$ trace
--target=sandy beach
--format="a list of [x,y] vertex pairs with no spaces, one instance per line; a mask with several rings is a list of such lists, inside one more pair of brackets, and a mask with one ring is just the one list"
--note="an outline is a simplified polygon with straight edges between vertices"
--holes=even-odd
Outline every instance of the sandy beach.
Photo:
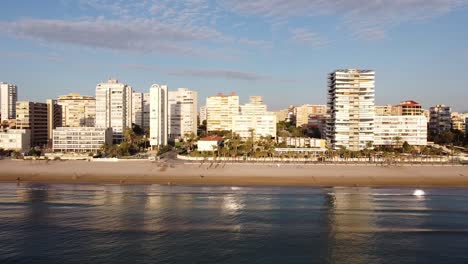
[[325,165],[273,164],[269,165],[237,164],[206,164],[202,165],[179,162],[171,163],[163,163],[144,161],[97,162],[79,161],[32,161],[0,160],[0,182],[14,182],[19,180],[23,182],[64,183],[105,183],[138,184],[205,185],[273,185],[296,186],[370,186],[374,187],[383,186],[460,187],[468,187],[468,166],[434,166],[428,165],[406,166],[344,165]]

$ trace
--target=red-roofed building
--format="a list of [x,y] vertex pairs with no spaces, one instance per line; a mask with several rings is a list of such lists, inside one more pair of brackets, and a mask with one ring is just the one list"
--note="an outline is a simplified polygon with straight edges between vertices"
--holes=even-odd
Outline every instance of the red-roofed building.
[[408,101],[404,101],[399,104],[399,109],[397,110],[402,111],[398,114],[400,115],[409,116],[422,115],[423,113],[422,107],[421,104],[415,101],[411,100],[406,100]]

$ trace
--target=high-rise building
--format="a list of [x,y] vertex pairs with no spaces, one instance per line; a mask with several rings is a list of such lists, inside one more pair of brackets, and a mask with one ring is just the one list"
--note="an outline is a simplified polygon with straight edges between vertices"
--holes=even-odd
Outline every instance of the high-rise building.
[[133,90],[131,86],[127,84],[121,83],[117,80],[113,79],[109,79],[107,83],[101,83],[96,86],[96,128],[112,128],[114,141],[118,142],[121,141],[125,128],[132,128],[132,100]]
[[232,131],[232,122],[233,116],[239,114],[239,97],[234,93],[228,95],[224,95],[220,93],[216,96],[211,96],[206,99],[207,123],[207,131]]
[[57,104],[57,100],[48,99],[46,103],[47,103],[47,112],[48,132],[48,142],[51,146],[52,144],[53,132],[54,129],[58,127],[62,127],[62,108],[61,106]]
[[133,109],[132,114],[132,123],[133,123],[139,126],[144,130],[145,130],[149,129],[150,117],[150,94],[148,93],[133,93],[133,100],[132,105]]
[[62,126],[67,127],[95,127],[96,111],[96,101],[94,97],[90,96],[82,96],[79,94],[72,93],[67,95],[61,96],[58,97],[57,102],[62,108]]
[[465,119],[463,114],[458,112],[452,112],[451,115],[452,128],[453,130],[457,130],[463,132],[465,131]]
[[329,74],[328,79],[328,101],[327,110],[330,116],[327,125],[326,135],[331,148],[336,150],[343,147],[352,151],[358,151],[364,149],[374,141],[374,106],[375,72],[371,70],[343,69],[345,70],[337,70]]
[[37,146],[41,147],[47,144],[48,140],[48,107],[46,103],[39,103],[23,101],[18,101],[16,105],[16,129],[26,129],[30,130],[31,140],[30,138],[31,147],[35,147]]
[[374,142],[373,146],[401,146],[405,141],[412,146],[423,146],[427,145],[427,118],[423,115],[395,115],[391,116],[375,116]]
[[326,105],[302,105],[294,108],[294,114],[296,122],[296,127],[300,127],[309,125],[308,124],[309,117],[310,115],[317,116],[322,116],[326,115],[327,108]]
[[161,146],[167,145],[168,139],[168,87],[164,85],[153,84],[150,88],[150,144],[153,149],[155,149]]
[[272,112],[267,112],[267,107],[260,96],[251,96],[249,103],[240,106],[240,112],[232,117],[232,132],[236,133],[242,138],[248,138],[252,137],[255,139],[262,137],[276,137],[276,114]]
[[446,131],[450,131],[451,127],[451,108],[448,106],[442,105],[438,105],[430,108],[430,112],[429,129],[432,133],[437,134],[441,134]]
[[183,138],[187,135],[192,133],[197,136],[197,107],[198,93],[194,91],[184,88],[180,88],[176,91],[169,91],[168,94],[168,110],[169,115],[168,117],[169,121],[168,124],[169,138],[172,140],[177,140]]
[[2,82],[0,84],[0,122],[4,120],[8,120],[15,119],[16,117],[16,113],[17,91],[17,86],[13,84],[10,84]]

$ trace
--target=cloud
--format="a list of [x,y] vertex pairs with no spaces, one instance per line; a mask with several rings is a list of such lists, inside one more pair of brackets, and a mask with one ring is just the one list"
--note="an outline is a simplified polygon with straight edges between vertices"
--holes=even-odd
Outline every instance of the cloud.
[[122,64],[122,68],[150,72],[163,72],[169,75],[181,77],[199,78],[222,79],[232,80],[249,81],[266,81],[276,79],[271,76],[264,75],[256,73],[243,71],[223,69],[185,68],[170,68],[159,66],[154,65],[136,64]]
[[306,45],[314,47],[320,47],[324,46],[330,42],[325,38],[321,37],[316,33],[304,28],[297,28],[292,30],[292,40],[297,43],[299,44]]
[[70,21],[58,20],[25,19],[12,22],[0,22],[0,32],[4,32],[19,37],[49,42],[64,43],[91,47],[106,48],[116,50],[149,51],[171,52],[184,53],[195,53],[193,46],[199,41],[219,41],[223,39],[223,35],[215,30],[204,27],[190,27],[180,28],[163,24],[155,20],[147,19],[137,19],[129,21],[99,19]]
[[269,19],[273,23],[280,24],[285,20],[296,17],[327,16],[339,16],[342,20],[342,24],[344,29],[353,31],[353,36],[360,38],[381,38],[385,36],[385,31],[389,28],[394,27],[402,23],[413,21],[418,21],[447,14],[456,9],[468,5],[468,1],[464,0],[329,0],[325,1],[321,0],[238,0],[220,0],[225,9],[242,14],[254,15],[263,17]]
[[176,69],[178,70],[173,70],[168,73],[170,75],[184,77],[210,78],[215,78],[237,80],[250,81],[254,81],[267,80],[272,78],[267,76],[266,76],[255,73],[241,71],[229,70],[207,69]]

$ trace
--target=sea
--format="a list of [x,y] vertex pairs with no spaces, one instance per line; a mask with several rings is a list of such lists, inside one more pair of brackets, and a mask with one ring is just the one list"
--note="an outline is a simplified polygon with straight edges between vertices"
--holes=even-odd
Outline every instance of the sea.
[[0,263],[236,263],[468,263],[468,189],[459,188],[443,189],[423,189],[425,195],[415,195],[415,188],[323,188],[287,187],[198,186],[59,184],[32,184],[0,183]]

